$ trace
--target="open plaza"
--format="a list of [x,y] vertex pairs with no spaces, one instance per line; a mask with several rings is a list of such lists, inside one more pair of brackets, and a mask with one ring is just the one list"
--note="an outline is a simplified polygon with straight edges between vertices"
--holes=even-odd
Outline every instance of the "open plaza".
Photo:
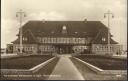
[[104,55],[96,55],[92,54],[88,55],[75,55],[75,56],[71,54],[64,54],[62,55],[30,55],[26,56],[18,55],[14,55],[10,57],[9,56],[9,55],[1,59],[1,79],[4,80],[27,80],[25,79],[30,80],[127,80],[127,57],[119,58],[113,56],[109,57]]

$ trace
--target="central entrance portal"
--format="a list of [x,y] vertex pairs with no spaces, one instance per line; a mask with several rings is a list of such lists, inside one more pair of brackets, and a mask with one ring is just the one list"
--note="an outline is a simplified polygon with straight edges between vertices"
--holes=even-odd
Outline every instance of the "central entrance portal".
[[57,45],[55,46],[58,54],[68,54],[73,52],[72,47],[71,45]]

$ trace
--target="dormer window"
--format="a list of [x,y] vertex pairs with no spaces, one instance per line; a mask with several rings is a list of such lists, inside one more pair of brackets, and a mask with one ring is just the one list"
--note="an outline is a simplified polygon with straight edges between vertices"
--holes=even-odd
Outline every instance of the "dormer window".
[[64,25],[62,28],[62,32],[63,34],[67,33],[67,27]]
[[23,37],[23,41],[27,41],[28,40],[27,37]]
[[76,35],[78,32],[75,32]]
[[54,34],[54,31],[53,31],[50,33]]
[[106,40],[103,36],[102,41],[106,41]]
[[87,35],[87,32],[83,32],[84,35]]
[[84,22],[87,23],[87,19],[84,19]]
[[63,29],[64,30],[66,30],[66,26],[64,24]]

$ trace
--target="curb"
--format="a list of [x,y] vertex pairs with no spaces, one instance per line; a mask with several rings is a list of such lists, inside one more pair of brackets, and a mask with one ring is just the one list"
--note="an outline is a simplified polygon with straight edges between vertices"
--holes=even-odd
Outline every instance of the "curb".
[[33,73],[37,72],[37,71],[50,62],[57,57],[54,57],[50,59],[34,67],[28,70],[31,71]]
[[72,57],[75,59],[80,62],[81,62],[86,65],[92,70],[99,74],[102,72],[103,72],[103,70],[90,64],[77,58],[76,57]]
[[42,63],[37,65],[32,68],[28,69],[1,69],[1,73],[4,74],[8,74],[10,73],[17,74],[17,73],[20,74],[24,73],[22,74],[26,73],[25,74],[31,73],[35,73],[36,72],[50,62],[56,58],[57,57],[54,57]]
[[92,70],[96,72],[98,74],[114,74],[127,75],[127,70],[104,70],[97,67],[91,64],[81,60],[81,59],[74,57],[72,57],[78,61],[83,63],[84,64]]

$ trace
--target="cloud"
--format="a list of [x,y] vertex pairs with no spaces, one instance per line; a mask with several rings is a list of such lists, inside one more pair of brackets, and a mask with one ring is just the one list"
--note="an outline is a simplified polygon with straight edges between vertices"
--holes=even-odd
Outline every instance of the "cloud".
[[[18,31],[18,29],[17,29],[19,26],[15,16],[15,14],[19,9],[23,9],[27,14],[27,16],[24,23],[25,23],[30,20],[44,20],[42,19],[49,20],[83,20],[86,18],[88,19],[86,20],[99,21],[97,20],[102,21],[107,27],[107,18],[105,19],[103,18],[104,14],[105,13],[109,10],[114,14],[115,18],[113,19],[111,19],[111,32],[113,35],[115,40],[124,44],[124,41],[126,45],[126,36],[127,30],[126,32],[127,26],[127,20],[126,22],[127,16],[127,0],[37,0],[39,1],[35,0],[2,0],[2,15],[5,19],[3,20],[2,18],[2,32],[7,34],[3,34],[8,38],[5,38],[10,40],[3,40],[4,42],[7,41],[6,43],[8,43],[15,38]],[[5,29],[3,30],[3,27]]]
[[67,20],[66,16],[63,14],[53,11],[51,12],[45,12],[35,13],[31,13],[28,17],[29,20],[44,20],[42,19],[49,20]]
[[[121,17],[117,17],[115,16],[114,18],[110,18],[110,31],[113,36],[113,39],[118,42],[120,43],[118,44],[121,44],[125,46],[124,49],[126,49],[127,39],[127,20],[125,18]],[[108,27],[108,19],[106,18],[107,19],[103,19],[102,22],[103,23]]]
[[[15,35],[18,34],[19,28],[20,26],[18,20],[10,19],[6,19],[2,18],[1,21],[2,19],[1,24],[1,46],[5,48],[6,46],[6,44],[8,44],[15,40],[16,40],[17,36]],[[26,17],[26,20],[24,17],[24,22],[21,24],[23,25],[29,21],[30,20],[43,20],[41,19],[50,20],[67,20],[65,16],[59,13],[55,12],[48,12],[50,13],[46,12],[42,12],[38,13],[32,13]]]
[[9,20],[1,19],[1,47],[4,47],[5,49],[6,45],[7,44],[8,44],[15,40],[16,39],[16,35],[18,32],[19,26],[17,21],[15,20],[7,19]]

